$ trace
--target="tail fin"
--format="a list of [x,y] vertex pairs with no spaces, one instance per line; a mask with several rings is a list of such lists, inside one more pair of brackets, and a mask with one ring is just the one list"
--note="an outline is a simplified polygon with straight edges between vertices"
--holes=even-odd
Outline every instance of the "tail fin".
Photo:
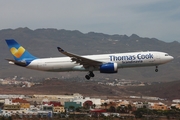
[[10,51],[12,54],[15,60],[16,61],[23,62],[21,61],[26,62],[26,64],[30,63],[32,60],[36,59],[36,57],[32,55],[26,50],[24,49],[26,48],[24,48],[13,39],[6,39],[6,42],[10,50]]

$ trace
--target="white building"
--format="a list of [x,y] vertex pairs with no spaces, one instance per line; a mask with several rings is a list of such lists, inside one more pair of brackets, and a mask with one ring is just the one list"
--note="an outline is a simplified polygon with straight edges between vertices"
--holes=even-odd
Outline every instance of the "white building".
[[176,99],[172,100],[172,102],[179,103],[180,103],[180,99]]
[[11,105],[12,104],[12,100],[10,99],[5,99],[5,103],[3,104],[7,105]]
[[92,98],[88,97],[86,97],[83,99],[84,98],[78,99],[72,99],[72,102],[79,102],[80,103],[81,101],[83,107],[83,103],[87,101],[92,101],[92,103],[96,105],[97,108],[101,106],[101,99]]
[[70,99],[68,100],[75,99],[81,99],[84,97],[82,95],[78,93],[74,93],[73,95],[33,95],[33,97],[38,98],[44,98],[57,99]]
[[133,105],[137,108],[143,108],[144,106],[145,105],[141,102],[134,102]]
[[24,95],[0,95],[0,99],[4,99],[13,98],[26,98],[26,96]]

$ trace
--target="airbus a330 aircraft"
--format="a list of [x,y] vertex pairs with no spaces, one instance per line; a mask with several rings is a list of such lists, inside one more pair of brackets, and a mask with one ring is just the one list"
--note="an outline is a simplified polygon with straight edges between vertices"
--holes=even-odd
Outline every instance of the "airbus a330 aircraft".
[[90,78],[95,76],[93,72],[94,71],[100,71],[100,73],[117,73],[119,68],[138,67],[151,66],[155,66],[155,71],[158,72],[158,65],[160,65],[169,62],[174,58],[166,53],[154,51],[141,52],[121,53],[104,54],[94,55],[88,55],[82,56],[78,55],[65,51],[61,48],[57,47],[59,52],[69,57],[44,58],[38,58],[32,55],[13,39],[7,39],[6,42],[14,58],[14,60],[10,59],[5,59],[8,60],[10,64],[13,64],[24,67],[37,70],[55,72],[78,71],[88,71],[88,74],[84,77],[89,80]]

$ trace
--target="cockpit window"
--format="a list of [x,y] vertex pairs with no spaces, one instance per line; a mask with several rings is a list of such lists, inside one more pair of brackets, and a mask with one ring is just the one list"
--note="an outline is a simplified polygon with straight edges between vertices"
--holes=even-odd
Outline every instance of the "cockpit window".
[[165,54],[165,56],[170,56],[167,54]]

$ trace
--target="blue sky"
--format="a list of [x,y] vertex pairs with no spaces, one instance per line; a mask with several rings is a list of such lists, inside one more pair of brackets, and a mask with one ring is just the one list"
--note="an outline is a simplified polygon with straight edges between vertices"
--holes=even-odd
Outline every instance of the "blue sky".
[[27,27],[33,30],[40,28],[51,28],[71,30],[78,30],[83,33],[94,32],[109,34],[111,35],[116,34],[124,35],[125,34],[129,36],[132,34],[136,34],[142,37],[156,38],[167,42],[178,41],[180,42],[180,0],[135,0],[131,1],[123,0],[9,0],[5,1],[1,0],[0,3],[0,29],[5,29],[10,28],[14,29],[20,27]]

